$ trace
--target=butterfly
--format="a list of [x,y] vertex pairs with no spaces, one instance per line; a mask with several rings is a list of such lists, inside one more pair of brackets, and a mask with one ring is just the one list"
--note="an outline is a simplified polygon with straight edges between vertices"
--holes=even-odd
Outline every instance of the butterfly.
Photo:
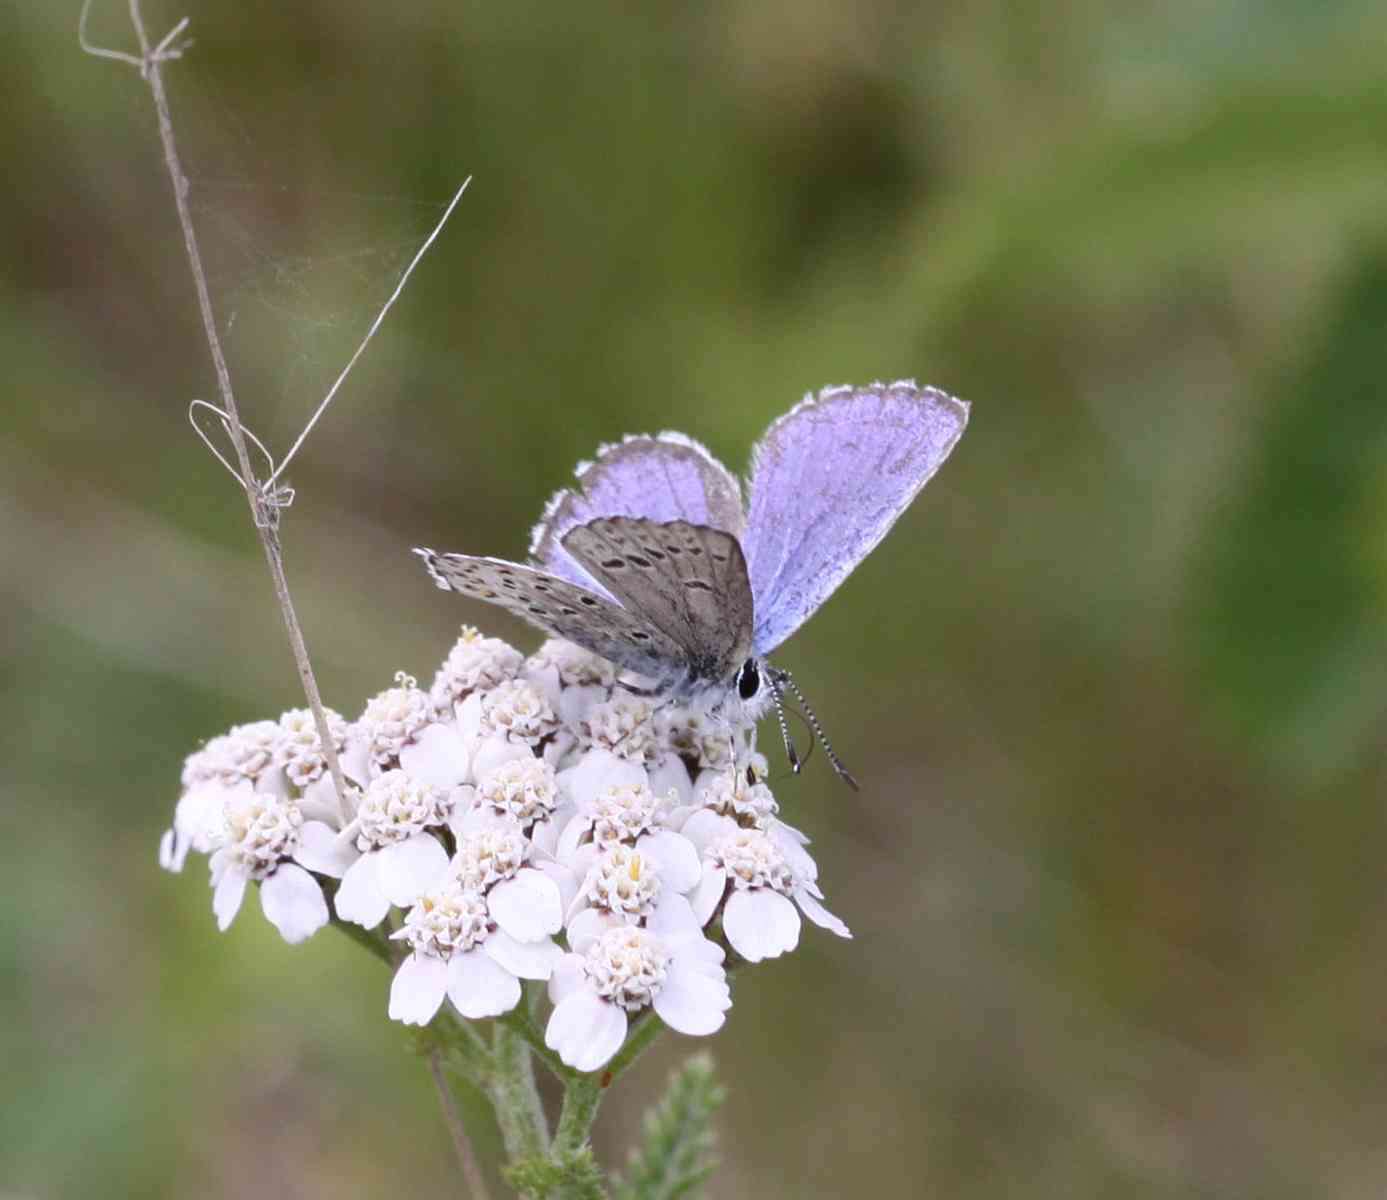
[[766,659],[818,609],[884,536],[948,456],[968,423],[968,404],[936,389],[902,381],[861,387],[830,387],[812,395],[774,422],[753,450],[747,503],[737,478],[696,441],[677,433],[627,437],[576,469],[576,486],[558,491],[532,533],[531,566],[495,558],[417,550],[438,587],[490,602],[649,681],[649,688],[631,690],[754,722],[773,702],[792,767],[801,766],[785,723],[783,694],[792,690],[837,772],[856,788],[789,673]]

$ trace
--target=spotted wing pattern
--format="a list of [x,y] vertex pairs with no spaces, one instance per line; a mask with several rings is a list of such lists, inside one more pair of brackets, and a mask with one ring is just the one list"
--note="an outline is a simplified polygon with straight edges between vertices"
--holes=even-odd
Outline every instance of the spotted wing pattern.
[[679,645],[637,613],[627,611],[614,602],[546,572],[504,560],[417,549],[437,587],[496,605],[547,632],[568,640],[620,666],[664,685],[682,676],[683,649]]
[[720,529],[740,538],[744,521],[739,481],[699,443],[681,434],[666,431],[655,436],[633,435],[616,444],[600,447],[595,461],[577,467],[575,486],[555,494],[533,532],[530,555],[541,566],[581,586],[594,587],[594,581],[562,546],[568,531],[599,518],[622,516],[665,522],[679,520]]
[[750,654],[753,610],[747,567],[738,539],[724,531],[684,521],[661,522],[617,516],[595,520],[567,531],[562,547],[630,613],[636,613],[684,651],[688,682],[727,682]]

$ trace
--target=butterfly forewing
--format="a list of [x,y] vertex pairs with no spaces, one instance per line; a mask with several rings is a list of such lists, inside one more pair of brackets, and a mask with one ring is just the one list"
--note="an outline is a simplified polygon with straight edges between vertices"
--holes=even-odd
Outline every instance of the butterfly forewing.
[[627,611],[638,614],[682,649],[685,669],[691,681],[727,681],[747,658],[751,648],[752,600],[745,560],[737,539],[727,532],[683,521],[663,522],[617,517],[596,520],[568,531],[562,545]]
[[754,451],[749,513],[744,541],[756,608],[754,647],[757,654],[768,654],[794,632],[878,543],[952,450],[967,423],[968,405],[940,391],[904,382],[867,387],[826,389],[775,422]]
[[435,582],[441,588],[494,604],[547,632],[569,640],[623,668],[659,682],[669,679],[682,651],[661,630],[605,598],[548,573],[500,559],[438,553],[423,548],[417,551]]

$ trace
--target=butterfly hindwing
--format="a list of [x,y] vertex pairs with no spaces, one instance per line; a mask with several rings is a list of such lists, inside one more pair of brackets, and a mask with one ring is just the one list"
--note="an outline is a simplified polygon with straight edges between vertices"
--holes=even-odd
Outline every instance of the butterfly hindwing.
[[416,550],[438,587],[494,604],[549,633],[564,638],[620,666],[658,682],[669,677],[672,663],[678,663],[682,650],[661,631],[609,600],[546,572],[504,560],[455,554],[440,554],[428,549]]
[[966,426],[969,405],[945,393],[904,381],[890,384],[825,389],[773,423],[754,452],[745,546],[756,610],[754,644],[756,654],[770,654],[812,614],[883,537],[952,450]]
[[583,464],[577,469],[575,486],[553,496],[532,536],[530,556],[543,567],[584,587],[594,581],[562,546],[568,531],[599,518],[621,516],[664,522],[679,520],[715,528],[740,536],[744,520],[739,481],[700,444],[682,434],[667,432],[655,436],[633,435],[616,444],[601,447],[594,462]]
[[682,648],[689,676],[697,680],[726,681],[751,652],[752,600],[744,556],[736,538],[724,531],[683,521],[661,522],[622,517],[598,519],[569,530],[562,546],[629,611],[639,614]]

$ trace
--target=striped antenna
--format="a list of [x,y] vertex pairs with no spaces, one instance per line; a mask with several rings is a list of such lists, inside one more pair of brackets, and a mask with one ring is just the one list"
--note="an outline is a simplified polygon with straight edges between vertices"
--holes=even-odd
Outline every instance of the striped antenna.
[[[783,715],[780,711],[780,689],[781,685],[789,688],[803,709],[812,733],[822,745],[836,773],[855,791],[861,790],[858,783],[836,754],[815,713],[788,671],[776,667],[772,679],[782,731],[788,742]],[[798,760],[792,759],[798,772]]]
[[799,775],[802,765],[796,747],[791,737],[785,715],[782,691],[780,685],[780,676],[785,673],[767,666],[765,674],[771,688],[775,711],[786,754],[793,772]]

